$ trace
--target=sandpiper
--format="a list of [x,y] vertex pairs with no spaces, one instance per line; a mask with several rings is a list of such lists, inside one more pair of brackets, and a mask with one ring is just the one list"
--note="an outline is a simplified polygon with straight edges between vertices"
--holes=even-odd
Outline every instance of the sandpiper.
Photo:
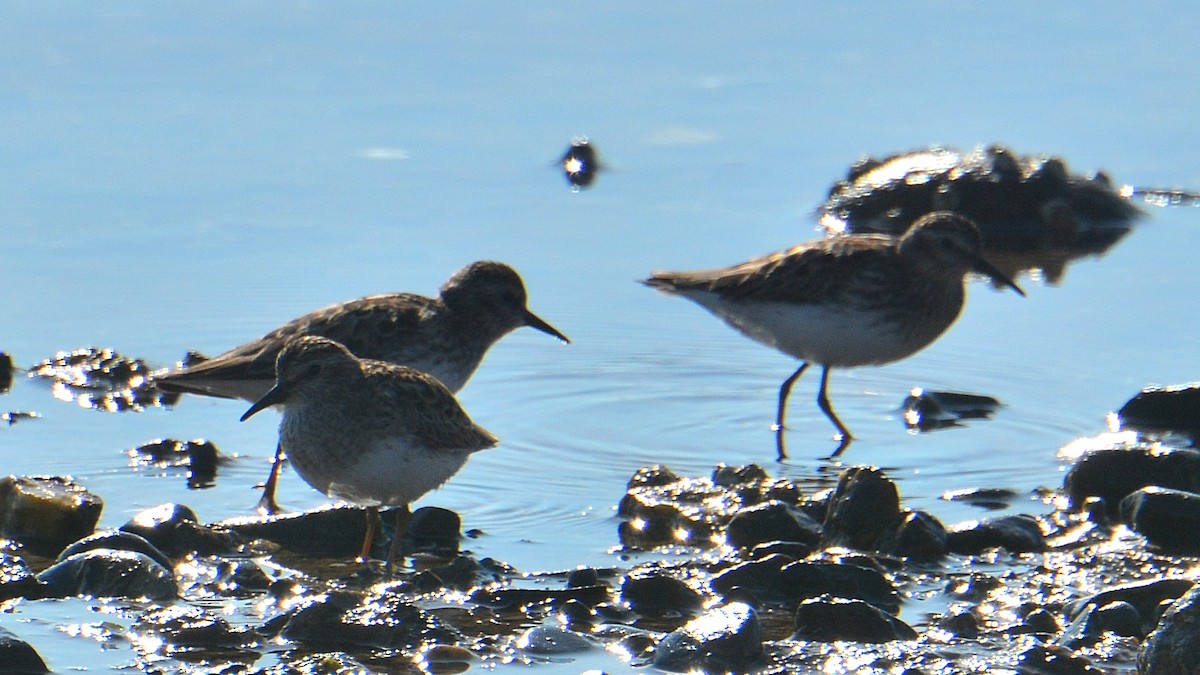
[[[437,299],[409,293],[393,293],[370,296],[327,307],[299,317],[261,337],[196,365],[155,375],[154,382],[163,390],[256,401],[274,385],[276,358],[289,338],[314,334],[340,342],[356,356],[404,365],[432,375],[453,392],[462,389],[491,346],[514,329],[527,325],[568,343],[568,338],[528,309],[526,289],[518,273],[508,265],[492,261],[477,261],[458,271],[441,288]],[[279,511],[274,495],[282,454],[278,447],[258,508],[267,514]]]
[[903,236],[855,235],[827,238],[722,269],[690,272],[656,272],[644,284],[694,301],[748,337],[804,361],[780,388],[774,428],[781,456],[786,402],[792,386],[812,363],[823,366],[817,404],[836,427],[840,444],[834,455],[846,448],[853,436],[834,411],[826,393],[831,368],[886,364],[910,356],[938,338],[958,318],[964,302],[964,275],[979,272],[1023,295],[1021,288],[981,256],[981,236],[971,220],[951,212],[934,212],[921,217]]
[[392,363],[356,357],[340,343],[322,337],[304,336],[290,340],[278,355],[275,384],[240,417],[243,421],[271,405],[283,405],[279,442],[300,476],[309,484],[326,495],[368,508],[368,529],[359,558],[368,561],[379,507],[397,505],[395,531],[386,562],[389,568],[408,523],[410,503],[445,483],[463,466],[471,453],[496,446],[498,439],[470,419],[447,387],[426,373]]

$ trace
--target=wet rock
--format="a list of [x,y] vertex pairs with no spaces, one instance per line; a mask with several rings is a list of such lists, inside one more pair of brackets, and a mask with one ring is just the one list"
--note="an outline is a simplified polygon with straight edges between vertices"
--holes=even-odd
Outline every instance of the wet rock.
[[735,514],[726,527],[726,540],[729,545],[739,548],[749,548],[762,543],[775,541],[786,542],[796,542],[815,547],[821,536],[821,525],[799,510],[785,503],[774,501],[756,505],[739,511]]
[[517,649],[533,654],[548,656],[580,653],[596,649],[589,639],[576,632],[555,626],[536,626],[525,631],[513,643]]
[[769,478],[767,472],[759,466],[755,464],[740,466],[730,466],[722,464],[715,469],[711,478],[714,485],[721,487],[732,487],[762,481]]
[[797,601],[828,595],[841,598],[862,600],[887,612],[899,611],[900,597],[894,586],[878,571],[857,565],[822,562],[799,561],[784,566],[780,572],[776,592]]
[[916,630],[879,608],[861,600],[824,595],[802,601],[797,609],[795,624],[796,632],[792,639],[824,642],[847,641],[878,643],[896,640],[912,640],[917,638]]
[[221,559],[217,562],[214,579],[211,585],[214,591],[225,597],[250,597],[268,591],[274,583],[262,568],[255,561],[246,559]]
[[1200,586],[1194,586],[1174,602],[1159,621],[1157,626],[1144,640],[1138,655],[1138,672],[1145,675],[1195,675],[1200,673],[1200,661],[1195,656],[1200,653]]
[[14,364],[10,355],[4,352],[0,352],[0,394],[7,393],[11,387],[13,380]]
[[846,178],[834,185],[821,209],[820,222],[832,232],[877,232],[900,235],[919,217],[935,210],[954,210],[977,222],[987,249],[1022,250],[1053,248],[1076,248],[1100,252],[1120,239],[1141,211],[1118,193],[1103,174],[1090,177],[1069,174],[1062,159],[1037,155],[1017,155],[1003,146],[995,145],[968,153],[939,147],[896,154],[885,158],[864,160],[852,166]]
[[22,640],[14,633],[0,626],[0,671],[7,673],[19,674],[46,673],[50,671],[43,659],[33,646]]
[[185,605],[177,605],[152,609],[142,614],[132,630],[143,637],[152,636],[160,640],[167,646],[165,650],[168,654],[188,651],[245,649],[259,643],[260,637],[247,627],[235,628],[223,617],[201,607]]
[[167,569],[172,569],[172,563],[166,555],[143,537],[132,533],[113,529],[108,529],[97,532],[73,543],[61,552],[57,558],[56,562],[60,562],[73,555],[91,550],[101,549],[122,550],[137,552],[146,555]]
[[950,528],[947,534],[947,548],[950,552],[971,555],[976,555],[993,548],[1002,548],[1012,553],[1034,552],[1046,550],[1045,536],[1037,519],[1024,513],[997,518],[963,523]]
[[570,571],[567,578],[566,584],[568,588],[587,587],[601,585],[599,572],[595,568],[587,567],[580,567]]
[[594,147],[584,136],[572,140],[571,145],[560,159],[560,165],[569,184],[576,190],[591,186],[602,167]]
[[843,472],[829,502],[827,515],[824,522],[823,543],[828,546],[841,546],[862,550],[874,550],[881,535],[901,521],[899,492],[895,484],[879,469],[872,467],[854,467]]
[[1023,625],[1029,632],[1050,635],[1056,634],[1062,630],[1062,626],[1057,616],[1052,612],[1044,608],[1039,607],[1028,613],[1023,620]]
[[1200,437],[1200,383],[1188,383],[1190,384],[1161,387],[1154,386],[1145,388],[1122,406],[1117,414],[1121,427],[1147,431],[1178,431],[1195,438]]
[[470,602],[500,610],[508,610],[534,604],[545,604],[553,606],[571,603],[581,604],[585,607],[594,606],[608,599],[608,589],[603,586],[583,586],[564,589],[504,589],[486,588],[478,589],[470,595]]
[[[618,515],[628,519],[620,524],[618,532],[622,545],[633,548],[646,549],[664,545],[692,544],[702,546],[715,544],[712,540],[713,526],[705,520],[700,508],[694,505],[703,501],[704,497],[714,493],[711,483],[698,481],[684,481],[680,480],[663,485],[645,486],[631,488],[622,499],[618,507]],[[661,473],[643,477],[655,482]],[[639,480],[639,476],[635,475],[634,480]]]
[[38,578],[45,586],[46,595],[52,597],[89,596],[95,597],[146,598],[157,601],[169,601],[177,597],[178,589],[172,572],[144,554],[128,551],[98,549],[77,554],[57,563],[38,574]]
[[666,466],[659,465],[639,468],[627,483],[627,490],[642,487],[660,487],[679,482],[681,478]]
[[28,375],[50,380],[55,398],[76,402],[82,407],[111,412],[140,411],[147,407],[172,405],[178,400],[179,394],[162,392],[155,387],[151,378],[152,369],[142,360],[127,357],[107,348],[85,348],[69,352],[61,352],[32,366]]
[[1028,648],[1017,656],[1017,675],[1104,675],[1105,671],[1095,666],[1087,659],[1062,646],[1056,645],[1039,645]]
[[941,499],[948,501],[963,502],[984,509],[995,510],[1007,508],[1018,495],[1014,490],[1003,488],[982,488],[968,488],[943,492]]
[[689,615],[699,610],[703,602],[702,595],[686,583],[659,570],[634,570],[623,578],[620,585],[620,594],[623,601],[634,611],[644,615],[659,615],[670,614]]
[[907,511],[893,530],[885,533],[877,543],[876,548],[883,553],[903,558],[909,558],[919,561],[933,561],[944,557],[947,552],[948,533],[943,524],[933,515],[923,511]]
[[285,624],[281,633],[282,637],[310,648],[352,650],[363,647],[378,649],[416,649],[427,643],[457,643],[463,637],[423,610],[403,600],[399,595],[386,592],[366,595],[346,592],[335,592],[315,598],[292,614]]
[[1134,607],[1143,621],[1140,631],[1143,635],[1149,632],[1157,620],[1159,607],[1166,601],[1174,601],[1191,589],[1194,583],[1191,579],[1175,577],[1118,585],[1093,594],[1072,603],[1068,607],[1067,616],[1073,622],[1079,617],[1092,609],[1118,602],[1128,604]]
[[218,555],[232,553],[239,544],[239,539],[225,528],[207,526],[199,523],[196,514],[187,506],[167,503],[141,512],[120,528],[119,530],[141,536],[171,558],[181,557],[194,553],[200,555]]
[[792,599],[790,594],[783,594],[784,587],[781,585],[782,571],[785,566],[794,562],[794,558],[779,554],[772,554],[764,557],[744,562],[722,571],[710,579],[709,586],[715,592],[729,599],[730,594],[737,592],[750,594],[755,598],[766,601],[786,601]]
[[21,558],[0,551],[0,601],[16,598],[36,599],[43,595],[43,589],[41,583]]
[[367,516],[365,510],[359,508],[326,506],[314,510],[266,517],[240,517],[221,521],[217,525],[246,540],[262,539],[273,542],[295,553],[316,557],[340,558],[357,555],[361,549],[367,526]]
[[1101,606],[1091,605],[1072,622],[1058,640],[1059,644],[1075,649],[1090,645],[1101,638],[1106,631],[1120,636],[1142,638],[1145,634],[1142,628],[1142,618],[1138,610],[1132,604],[1121,601],[1114,601]]
[[655,653],[653,665],[657,668],[673,672],[748,672],[763,657],[762,630],[756,611],[747,604],[734,602],[709,610],[668,635],[660,642]]
[[0,480],[0,536],[18,541],[36,553],[53,556],[69,544],[93,532],[103,509],[103,499],[66,477],[50,476],[15,477],[11,475]]
[[445,557],[452,557],[458,553],[461,536],[461,518],[456,512],[438,507],[423,507],[413,512],[409,525],[409,533],[400,533],[411,538],[414,552],[423,552]]
[[[373,669],[351,655],[340,651],[311,654],[307,654],[276,669],[270,669],[262,674],[266,675],[356,675],[374,672]],[[459,672],[452,669],[450,672]],[[439,672],[433,670],[429,672]]]
[[1143,445],[1134,445],[1102,449],[1084,454],[1070,469],[1064,479],[1064,491],[1075,509],[1081,508],[1088,497],[1096,496],[1104,500],[1110,517],[1116,517],[1119,503],[1128,495],[1143,487],[1156,486],[1200,493],[1200,452],[1183,449],[1174,449]]
[[1001,407],[1000,401],[990,396],[958,392],[938,391],[928,391],[918,387],[912,389],[901,406],[906,427],[926,431],[956,426],[963,420],[988,418]]
[[213,486],[221,458],[220,452],[216,445],[204,439],[194,439],[186,442],[174,439],[157,439],[127,451],[135,466],[142,468],[151,466],[156,468],[181,467],[187,470],[188,488],[193,489],[201,489]]
[[1152,486],[1142,488],[1121,500],[1119,508],[1122,521],[1132,529],[1146,537],[1150,543],[1170,551],[1180,553],[1191,553],[1200,552],[1200,494]]
[[981,633],[981,626],[978,617],[970,611],[957,611],[939,618],[936,624],[938,628],[956,637],[967,639],[977,639]]

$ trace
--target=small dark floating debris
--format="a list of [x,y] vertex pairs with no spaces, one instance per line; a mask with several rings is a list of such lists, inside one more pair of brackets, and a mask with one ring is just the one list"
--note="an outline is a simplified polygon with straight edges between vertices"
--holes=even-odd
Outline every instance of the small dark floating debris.
[[61,352],[32,366],[28,376],[45,378],[51,381],[53,395],[60,400],[77,402],[81,407],[110,412],[141,411],[148,407],[166,407],[178,402],[179,394],[163,392],[154,386],[151,378],[152,370],[143,360],[129,358],[109,348],[88,347],[68,352]]
[[1003,405],[1000,401],[990,396],[959,392],[937,391],[927,391],[919,387],[912,389],[902,406],[906,426],[910,429],[929,431],[948,427],[959,426],[962,420],[971,419],[987,419]]
[[573,139],[571,145],[561,158],[560,163],[568,182],[574,190],[590,187],[601,167],[596,150],[586,137],[578,137]]
[[1123,405],[1116,413],[1116,422],[1118,427],[1144,431],[1175,431],[1186,434],[1194,439],[1200,437],[1200,383],[1190,383],[1181,385],[1147,387]]

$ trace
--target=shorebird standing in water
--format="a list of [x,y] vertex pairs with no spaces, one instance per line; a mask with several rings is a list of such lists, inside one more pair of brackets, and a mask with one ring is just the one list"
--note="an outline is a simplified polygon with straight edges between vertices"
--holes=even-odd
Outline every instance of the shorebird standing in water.
[[981,256],[981,236],[971,220],[951,212],[934,212],[919,218],[903,236],[855,235],[827,238],[722,269],[690,272],[656,272],[644,284],[694,301],[748,337],[804,361],[781,385],[774,428],[780,457],[784,456],[783,435],[787,400],[792,386],[812,363],[823,367],[817,405],[838,430],[836,455],[843,451],[854,437],[830,405],[827,390],[830,369],[885,364],[908,357],[938,339],[958,317],[964,304],[964,278],[970,271],[983,274],[1023,295],[1021,288]]
[[[163,390],[256,401],[275,383],[276,358],[288,340],[299,336],[318,335],[339,342],[357,356],[404,365],[432,375],[453,392],[464,386],[493,344],[512,331],[526,325],[569,343],[568,338],[528,309],[526,289],[518,273],[508,265],[492,261],[478,261],[458,271],[441,287],[439,297],[432,298],[410,293],[395,293],[369,296],[321,309],[294,319],[262,337],[190,367],[155,375],[153,382]],[[282,455],[278,447],[258,508],[267,514],[280,511],[274,496]]]
[[307,336],[290,340],[278,356],[276,384],[244,413],[242,421],[273,404],[284,406],[278,441],[302,479],[324,494],[368,508],[368,527],[359,559],[365,564],[369,558],[379,507],[396,505],[394,533],[386,562],[389,570],[411,515],[409,504],[449,480],[465,463],[471,453],[496,446],[498,439],[470,419],[449,390],[432,376],[413,369],[386,362],[357,358],[339,343],[321,337]]

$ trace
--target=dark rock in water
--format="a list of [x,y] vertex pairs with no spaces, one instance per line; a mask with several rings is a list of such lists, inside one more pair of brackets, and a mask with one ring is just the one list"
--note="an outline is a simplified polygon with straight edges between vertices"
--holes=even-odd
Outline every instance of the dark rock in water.
[[172,572],[144,554],[128,551],[99,549],[77,554],[55,564],[39,574],[38,578],[45,586],[47,596],[54,597],[89,596],[97,597],[142,598],[165,602],[177,598],[178,590]]
[[4,352],[0,352],[0,394],[7,393],[11,387],[13,379],[14,365],[11,356]]
[[469,599],[473,603],[501,610],[507,610],[531,604],[547,604],[553,606],[575,603],[588,607],[596,605],[607,600],[609,596],[608,588],[602,586],[582,586],[565,589],[538,589],[482,588],[473,592]]
[[668,635],[660,642],[655,653],[653,664],[656,668],[673,672],[748,672],[763,657],[762,630],[757,614],[753,608],[743,603],[734,602],[709,610]]
[[780,573],[776,592],[797,601],[827,595],[842,598],[862,600],[888,612],[898,612],[901,598],[891,582],[878,571],[857,565],[822,562],[799,561],[784,566]]
[[1116,516],[1121,499],[1143,487],[1156,486],[1200,493],[1200,451],[1133,445],[1098,450],[1086,453],[1071,467],[1064,479],[1064,490],[1075,509],[1081,508],[1088,497],[1097,496],[1103,499],[1110,517]]
[[1191,579],[1175,577],[1124,584],[1106,589],[1071,603],[1066,616],[1073,622],[1091,609],[1102,607],[1118,602],[1133,606],[1143,621],[1140,631],[1143,635],[1151,630],[1157,619],[1159,607],[1166,601],[1174,601],[1192,588],[1194,583]]
[[782,594],[783,588],[780,583],[783,568],[796,560],[791,557],[779,554],[772,554],[761,558],[740,563],[722,571],[709,580],[709,586],[715,592],[727,597],[735,593],[748,593],[755,598],[766,601],[786,601],[794,599],[789,595]]
[[880,160],[870,159],[855,163],[845,179],[834,185],[820,211],[820,222],[832,232],[902,234],[918,218],[935,210],[953,210],[977,222],[987,249],[1019,250],[1055,248],[1075,248],[1102,251],[1116,242],[1142,212],[1115,189],[1104,174],[1087,177],[1069,174],[1064,161],[1055,157],[1015,154],[998,144],[969,153],[938,147],[896,154]]
[[714,485],[722,487],[731,487],[768,479],[769,477],[766,471],[756,464],[740,466],[729,466],[722,464],[715,469],[712,476],[712,481]]
[[0,602],[15,598],[37,599],[43,595],[43,589],[41,583],[21,558],[0,551]]
[[974,639],[980,636],[981,630],[980,622],[977,616],[969,611],[957,611],[937,620],[937,627],[957,637],[968,639]]
[[70,352],[61,352],[32,366],[29,370],[30,377],[41,377],[51,381],[57,397],[75,401],[82,407],[109,412],[140,411],[147,407],[174,405],[180,394],[163,392],[154,385],[151,377],[152,369],[141,359],[132,359],[106,348],[84,348]]
[[590,144],[586,137],[579,137],[572,140],[571,145],[560,159],[560,165],[568,182],[575,190],[588,187],[592,184],[602,167],[594,146]]
[[158,468],[171,467],[183,467],[187,468],[188,488],[193,489],[213,487],[221,457],[218,447],[210,441],[203,439],[194,439],[190,441],[182,441],[174,439],[157,439],[127,451],[136,467],[153,466]]
[[646,615],[678,614],[688,615],[700,610],[704,600],[701,594],[683,581],[658,570],[632,570],[621,582],[620,597],[636,612]]
[[821,525],[796,508],[781,502],[766,502],[737,512],[726,527],[726,540],[729,545],[739,548],[749,548],[762,543],[771,541],[796,542],[811,546],[817,545],[821,536]]
[[941,558],[947,554],[948,533],[943,524],[933,515],[923,511],[907,511],[903,516],[899,524],[891,531],[884,534],[876,545],[877,550],[883,553],[903,558],[909,558],[919,561],[933,561]]
[[1030,612],[1023,618],[1023,625],[1027,632],[1051,635],[1059,633],[1063,628],[1056,614],[1043,607],[1040,607]]
[[824,642],[847,641],[878,643],[896,640],[912,640],[917,638],[917,632],[901,620],[862,600],[825,595],[803,601],[797,609],[795,624],[796,632],[792,639]]
[[3,422],[11,426],[20,421],[32,419],[37,419],[41,417],[37,412],[29,411],[7,411],[0,414],[0,422]]
[[26,546],[33,552],[50,556],[56,555],[69,544],[92,533],[103,509],[103,499],[66,477],[39,476],[23,477],[8,476],[0,480],[0,537],[10,538]]
[[566,584],[568,588],[589,587],[600,585],[601,582],[599,573],[595,568],[587,567],[580,567],[572,570],[568,575]]
[[666,466],[660,465],[639,468],[627,483],[627,490],[639,487],[661,487],[678,482],[682,479]]
[[248,648],[260,641],[259,636],[247,627],[235,628],[223,617],[201,607],[181,605],[153,609],[142,614],[134,626],[133,631],[140,636],[154,636],[167,644],[167,653],[194,650],[232,650]]
[[315,649],[340,649],[353,650],[357,648],[390,649],[416,649],[427,643],[455,644],[463,638],[456,630],[442,624],[436,617],[405,601],[399,595],[386,592],[366,595],[346,592],[335,592],[316,598],[295,612],[287,621],[281,633],[282,637]]
[[129,532],[143,537],[164,553],[173,558],[193,553],[201,555],[217,555],[232,553],[239,544],[239,539],[225,528],[207,526],[199,523],[195,513],[187,506],[167,503],[141,512],[128,522],[120,527],[121,531]]
[[525,631],[513,643],[517,649],[533,654],[548,656],[572,654],[590,651],[596,648],[589,639],[579,633],[556,626],[536,626]]
[[1200,553],[1200,494],[1152,486],[1143,488],[1125,497],[1120,503],[1121,520],[1132,529],[1141,534],[1152,544],[1176,553]]
[[166,555],[143,537],[132,533],[119,530],[110,529],[97,532],[73,543],[60,553],[56,562],[60,562],[73,555],[91,550],[102,549],[123,550],[145,554],[168,570],[172,568],[172,563]]
[[246,559],[220,559],[215,570],[215,577],[211,585],[223,596],[239,598],[248,597],[268,591],[274,583],[266,573],[255,561]]
[[0,626],[0,671],[18,675],[50,672],[46,664],[34,647],[22,640],[14,633]]
[[315,510],[265,517],[249,517],[228,519],[216,524],[247,540],[262,539],[273,542],[293,552],[309,556],[339,558],[357,555],[360,551],[367,527],[367,515],[363,509],[347,507],[323,507]]
[[1138,673],[1149,675],[1195,675],[1200,672],[1200,661],[1196,657],[1200,652],[1200,585],[1194,587],[1173,603],[1160,620],[1157,626],[1142,643],[1138,656]]
[[1091,605],[1072,622],[1056,642],[1074,649],[1089,646],[1102,637],[1106,631],[1121,636],[1140,639],[1146,635],[1142,627],[1142,618],[1138,610],[1132,604],[1121,601],[1114,601],[1102,606]]
[[1025,513],[997,518],[963,523],[950,528],[947,534],[947,548],[950,552],[970,555],[979,554],[991,548],[1002,548],[1012,553],[1034,552],[1046,550],[1045,536],[1038,520]]
[[1200,382],[1163,387],[1147,387],[1123,405],[1117,414],[1121,427],[1149,431],[1177,431],[1190,435],[1194,439],[1200,436]]
[[901,407],[907,428],[925,431],[955,426],[964,419],[987,419],[1002,405],[999,400],[989,396],[959,392],[939,391],[928,391],[921,388],[913,388]]
[[1042,645],[1038,644],[1027,649],[1017,656],[1017,675],[1103,675],[1106,671],[1093,665],[1087,658],[1073,653],[1070,649],[1057,645]]
[[[437,507],[422,507],[414,512],[409,523],[409,533],[403,533],[411,537],[414,551],[432,553],[439,556],[450,557],[458,553],[461,536],[461,518],[455,511]],[[385,522],[391,518],[384,518]]]
[[869,551],[874,550],[881,535],[901,521],[899,492],[894,482],[879,469],[872,467],[854,467],[843,472],[829,502],[827,514],[824,523],[823,543],[827,545],[840,546]]
[[1007,508],[1018,495],[1014,490],[1003,488],[967,488],[947,491],[942,494],[942,500],[962,502],[981,508],[997,510]]

